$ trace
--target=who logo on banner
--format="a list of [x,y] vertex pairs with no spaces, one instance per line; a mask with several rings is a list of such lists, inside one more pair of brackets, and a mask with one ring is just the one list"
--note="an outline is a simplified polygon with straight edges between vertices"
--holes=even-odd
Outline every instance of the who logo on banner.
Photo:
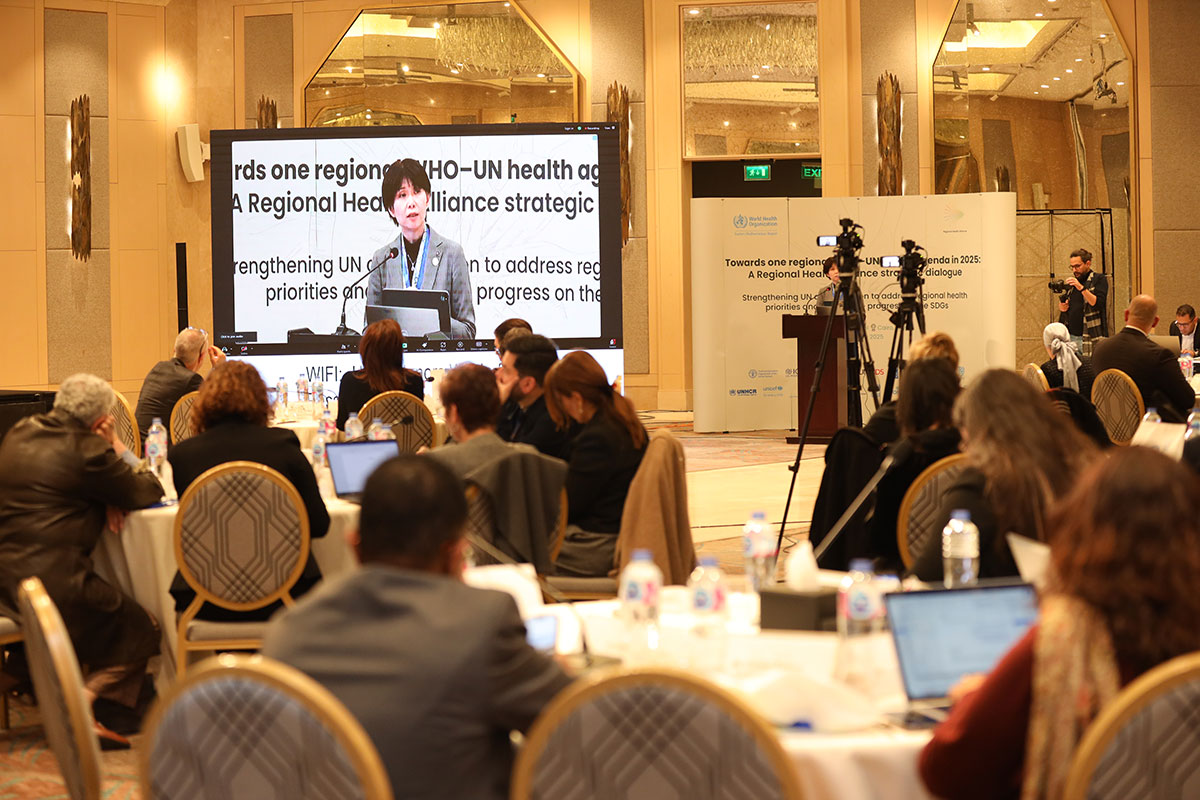
[[747,219],[744,215],[738,214],[733,217],[733,226],[738,229],[744,229],[747,225]]

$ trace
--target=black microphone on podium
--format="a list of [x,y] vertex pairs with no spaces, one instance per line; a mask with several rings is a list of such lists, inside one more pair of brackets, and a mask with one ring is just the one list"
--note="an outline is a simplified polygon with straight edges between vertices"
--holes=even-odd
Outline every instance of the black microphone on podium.
[[397,256],[399,252],[397,248],[392,247],[385,258],[366,272],[343,290],[344,296],[339,325],[333,335],[342,336],[358,336],[358,332],[348,328],[346,324],[346,303],[350,295],[350,290],[381,268],[389,261]]

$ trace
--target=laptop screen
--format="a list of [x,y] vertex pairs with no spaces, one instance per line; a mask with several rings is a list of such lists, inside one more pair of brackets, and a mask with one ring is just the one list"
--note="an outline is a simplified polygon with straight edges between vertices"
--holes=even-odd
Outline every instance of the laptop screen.
[[393,440],[370,441],[339,443],[330,443],[326,449],[332,479],[337,496],[341,497],[361,494],[369,477],[377,467],[387,460],[400,454],[397,441]]
[[1037,620],[1038,610],[1036,594],[1032,586],[1022,584],[887,594],[885,598],[890,626],[906,691],[910,700],[945,698],[951,687],[967,674],[989,672],[1006,652],[1018,641]]

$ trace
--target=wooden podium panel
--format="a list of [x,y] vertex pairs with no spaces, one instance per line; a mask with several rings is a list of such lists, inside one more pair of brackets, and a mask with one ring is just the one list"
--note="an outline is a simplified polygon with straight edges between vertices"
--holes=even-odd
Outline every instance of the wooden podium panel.
[[[826,443],[838,429],[846,424],[847,417],[846,398],[846,357],[844,316],[834,316],[831,339],[825,355],[825,368],[815,402],[808,438],[809,442]],[[825,329],[830,317],[825,315],[795,315],[783,314],[782,319],[782,338],[796,340],[797,410],[797,437],[790,437],[788,441],[798,443],[813,384],[818,353]]]

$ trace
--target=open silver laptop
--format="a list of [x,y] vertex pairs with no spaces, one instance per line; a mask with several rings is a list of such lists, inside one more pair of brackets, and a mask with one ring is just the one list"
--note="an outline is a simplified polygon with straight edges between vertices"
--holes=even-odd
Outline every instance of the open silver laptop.
[[917,712],[935,720],[945,717],[950,689],[965,676],[990,671],[1000,659],[1033,625],[1039,615],[1035,589],[1027,584],[1008,584],[966,588],[885,594],[889,622],[911,714]]
[[400,454],[398,442],[394,440],[372,440],[356,442],[332,443],[327,445],[326,452],[334,488],[338,498],[358,503],[368,478],[384,462]]

